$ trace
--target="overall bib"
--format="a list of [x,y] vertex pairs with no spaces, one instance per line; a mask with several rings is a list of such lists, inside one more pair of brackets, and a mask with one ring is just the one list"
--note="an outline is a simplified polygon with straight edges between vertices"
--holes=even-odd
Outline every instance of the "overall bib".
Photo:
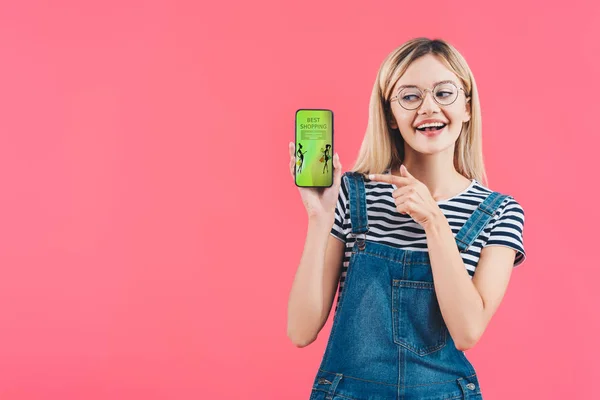
[[[344,285],[325,352],[313,384],[310,400],[418,400],[483,399],[475,370],[462,351],[457,349],[443,319],[436,296],[428,251],[406,250],[365,239],[369,229],[363,175],[347,171],[343,176],[349,189],[351,233],[356,239],[352,251]],[[459,252],[467,251],[507,196],[493,191],[476,209],[455,237]]]

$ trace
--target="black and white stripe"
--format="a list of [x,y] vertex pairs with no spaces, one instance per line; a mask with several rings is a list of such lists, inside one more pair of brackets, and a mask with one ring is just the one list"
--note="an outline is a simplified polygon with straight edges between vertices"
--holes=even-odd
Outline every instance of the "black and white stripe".
[[[396,187],[386,183],[365,181],[365,189],[369,230],[365,239],[409,250],[427,251],[426,235],[422,227],[408,215],[402,215],[396,210],[392,195]],[[494,216],[467,251],[461,254],[470,277],[474,275],[482,248],[493,245],[507,246],[517,251],[514,267],[523,263],[526,257],[523,241],[524,212],[522,207],[512,196],[508,196],[497,210]],[[477,207],[492,191],[473,178],[471,185],[460,194],[437,203],[446,217],[455,236]],[[347,235],[351,230],[348,199],[348,189],[342,179],[335,215],[335,221],[330,233],[346,244],[342,273],[339,284],[338,305],[341,295],[355,238]]]

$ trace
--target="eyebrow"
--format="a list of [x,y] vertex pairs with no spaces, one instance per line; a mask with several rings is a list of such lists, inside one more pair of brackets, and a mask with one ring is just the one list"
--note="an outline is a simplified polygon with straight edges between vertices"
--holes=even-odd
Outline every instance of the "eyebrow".
[[[444,80],[436,82],[433,85],[433,87],[441,83],[452,83],[456,85],[458,87],[459,85],[454,81],[450,79],[448,80]],[[395,90],[400,90],[400,89],[409,87],[412,88],[420,88],[416,85],[401,85]]]

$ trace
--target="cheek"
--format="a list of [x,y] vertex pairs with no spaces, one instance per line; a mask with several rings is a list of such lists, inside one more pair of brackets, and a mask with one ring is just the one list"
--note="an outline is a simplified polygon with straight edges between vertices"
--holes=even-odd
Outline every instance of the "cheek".
[[403,126],[406,126],[411,127],[413,122],[414,122],[414,117],[403,114],[400,115],[396,117],[396,119],[399,124]]
[[401,116],[396,119],[398,120],[397,121],[398,127],[401,133],[404,137],[409,137],[413,135],[414,134],[414,130],[412,126],[414,122],[414,118],[411,117]]
[[459,104],[454,104],[454,107],[452,107],[447,110],[447,114],[446,114],[449,120],[455,124],[459,124],[459,126],[462,122],[462,118],[464,117],[464,111]]
[[457,112],[455,113],[447,115],[449,116],[450,123],[451,121],[453,131],[457,131],[456,132],[460,131],[463,124],[462,117],[463,119],[463,114],[459,113],[461,112]]

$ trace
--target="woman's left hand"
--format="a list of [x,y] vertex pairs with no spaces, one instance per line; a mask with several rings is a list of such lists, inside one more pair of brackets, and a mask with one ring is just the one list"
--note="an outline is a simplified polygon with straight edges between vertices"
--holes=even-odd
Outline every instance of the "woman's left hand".
[[439,215],[443,215],[437,203],[433,198],[427,186],[415,178],[409,173],[404,165],[401,165],[400,171],[401,177],[389,174],[375,174],[369,175],[369,180],[388,183],[396,185],[397,187],[392,194],[396,208],[401,214],[408,214],[425,229],[430,226]]

